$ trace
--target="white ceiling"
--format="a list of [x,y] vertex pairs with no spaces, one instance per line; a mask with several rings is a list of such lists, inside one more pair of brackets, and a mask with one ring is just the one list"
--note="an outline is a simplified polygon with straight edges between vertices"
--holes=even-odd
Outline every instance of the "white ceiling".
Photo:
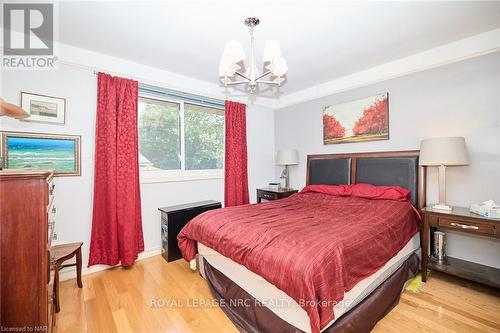
[[288,80],[280,90],[282,94],[290,93],[451,42],[500,27],[500,2],[377,2],[249,1],[148,2],[144,1],[124,2],[64,2],[59,4],[59,38],[61,42],[159,68],[214,83],[218,82],[218,64],[225,42],[232,39],[240,40],[247,48],[249,44],[248,32],[242,21],[248,16],[258,16],[262,23],[255,29],[256,45],[256,57],[261,68],[262,48],[266,39],[278,39],[289,67]]

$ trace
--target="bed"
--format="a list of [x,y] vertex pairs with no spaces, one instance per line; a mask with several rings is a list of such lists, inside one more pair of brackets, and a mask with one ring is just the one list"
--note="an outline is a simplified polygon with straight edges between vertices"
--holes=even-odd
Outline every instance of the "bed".
[[370,184],[380,186],[398,186],[407,190],[406,200],[374,200],[354,195],[340,196],[315,190],[298,194],[275,202],[230,208],[210,212],[192,220],[179,235],[179,244],[186,260],[191,260],[198,253],[200,271],[227,315],[241,332],[367,332],[397,303],[405,282],[417,273],[419,265],[418,210],[425,204],[425,168],[418,166],[418,151],[314,155],[308,155],[306,182],[309,188],[317,189],[324,185],[350,185],[349,188],[363,187],[352,184]]

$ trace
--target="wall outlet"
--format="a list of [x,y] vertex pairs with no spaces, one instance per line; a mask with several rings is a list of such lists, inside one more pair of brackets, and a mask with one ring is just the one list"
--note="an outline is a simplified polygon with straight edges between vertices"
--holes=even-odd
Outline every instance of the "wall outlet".
[[57,233],[54,232],[53,236],[53,240],[57,240]]

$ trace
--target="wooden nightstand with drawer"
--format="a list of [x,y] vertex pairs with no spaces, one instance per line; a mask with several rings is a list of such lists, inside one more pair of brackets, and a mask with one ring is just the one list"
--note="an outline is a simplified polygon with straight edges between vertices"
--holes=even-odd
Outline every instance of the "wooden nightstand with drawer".
[[298,192],[298,190],[290,189],[284,189],[276,190],[268,188],[259,188],[261,189],[257,189],[257,203],[261,203],[262,199],[268,200],[268,201],[281,199],[289,196]]
[[439,229],[452,231],[500,239],[500,219],[494,219],[481,216],[470,212],[468,208],[460,207],[453,207],[451,212],[436,210],[429,208],[424,208],[422,211],[424,221],[422,231],[422,280],[425,282],[427,278],[427,268],[452,275],[498,288],[500,288],[500,269],[479,264],[448,256],[445,263],[440,263],[433,257],[434,237],[434,232]]

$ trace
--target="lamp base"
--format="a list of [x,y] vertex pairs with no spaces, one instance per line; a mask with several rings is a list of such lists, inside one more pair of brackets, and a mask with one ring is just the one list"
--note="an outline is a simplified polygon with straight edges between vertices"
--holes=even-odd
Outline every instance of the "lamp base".
[[452,208],[449,206],[445,204],[437,204],[432,206],[432,209],[438,210],[449,211],[447,212],[452,211]]
[[284,188],[287,189],[290,187],[289,180],[289,170],[288,165],[285,165],[284,171],[283,169],[280,179],[285,179],[285,184]]

